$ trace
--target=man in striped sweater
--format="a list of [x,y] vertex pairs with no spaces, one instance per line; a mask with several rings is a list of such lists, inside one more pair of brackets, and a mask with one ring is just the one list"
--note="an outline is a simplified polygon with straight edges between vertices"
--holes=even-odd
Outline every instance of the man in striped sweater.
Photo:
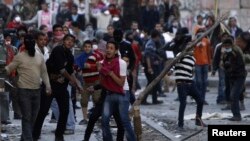
[[195,59],[192,52],[184,56],[175,66],[174,75],[175,73],[177,88],[180,104],[179,109],[178,122],[178,126],[181,131],[183,129],[184,121],[184,115],[186,104],[186,100],[188,95],[192,96],[195,99],[197,106],[196,114],[195,123],[197,126],[201,126],[206,127],[207,125],[203,123],[203,122],[201,119],[203,107],[203,101],[197,89],[193,79],[194,71]]

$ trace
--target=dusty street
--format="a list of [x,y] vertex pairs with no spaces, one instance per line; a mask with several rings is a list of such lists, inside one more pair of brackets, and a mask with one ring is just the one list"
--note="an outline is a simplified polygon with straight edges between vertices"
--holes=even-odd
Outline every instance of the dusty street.
[[[151,105],[141,106],[141,112],[143,124],[142,123],[143,130],[142,141],[166,141],[171,140],[168,138],[177,139],[183,139],[199,131],[203,128],[195,126],[194,121],[196,106],[194,102],[188,97],[188,103],[186,109],[185,116],[185,120],[184,131],[180,132],[177,129],[176,131],[178,111],[179,102],[173,100],[177,97],[176,91],[173,93],[167,93],[167,97],[165,97],[159,99],[164,100],[164,104],[158,105]],[[204,122],[210,125],[221,124],[246,124],[250,125],[250,98],[246,98],[245,101],[246,110],[241,111],[243,120],[239,122],[233,122],[226,120],[231,116],[231,111],[222,111],[221,109],[225,105],[216,105],[216,91],[215,87],[210,87],[207,93],[206,98],[209,104],[204,106],[204,110],[203,114]],[[20,120],[12,120],[12,124],[4,127],[7,131],[6,134],[2,134],[3,137],[5,137],[4,141],[19,141],[20,139],[21,128],[20,125]],[[76,127],[74,135],[65,135],[65,141],[81,141],[83,138],[86,125],[78,125],[78,123],[82,118],[81,110],[79,108],[77,111],[77,120]],[[52,132],[57,125],[53,123],[49,123],[50,115],[48,115],[44,126],[42,131],[42,135],[40,141],[54,141],[54,135]],[[186,140],[193,141],[202,141],[207,140],[207,128],[204,128],[201,132]],[[100,125],[98,123],[92,135],[91,141],[101,141],[102,139]],[[112,128],[114,135],[114,139],[116,132],[116,128]],[[151,97],[148,98],[150,103]],[[152,125],[155,127],[153,129]]]

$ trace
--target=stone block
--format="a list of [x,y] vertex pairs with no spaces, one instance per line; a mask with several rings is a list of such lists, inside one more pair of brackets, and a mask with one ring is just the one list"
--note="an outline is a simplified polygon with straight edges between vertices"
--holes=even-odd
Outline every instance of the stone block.
[[[239,0],[218,0],[219,4],[219,9],[239,9],[240,7]],[[211,0],[213,1],[215,0]]]
[[215,7],[215,1],[213,0],[201,0],[201,8],[206,9],[214,9]]
[[245,17],[246,16],[250,16],[250,9],[240,9],[239,14],[241,16]]
[[250,8],[250,1],[248,0],[242,0],[240,1],[241,3],[240,4],[241,8]]

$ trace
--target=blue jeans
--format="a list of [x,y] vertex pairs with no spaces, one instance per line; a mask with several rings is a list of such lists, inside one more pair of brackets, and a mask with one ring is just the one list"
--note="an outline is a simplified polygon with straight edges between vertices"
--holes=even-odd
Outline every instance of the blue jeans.
[[217,100],[217,103],[222,101],[225,100],[225,74],[224,69],[220,68],[218,69],[219,79],[218,94],[217,98],[216,102]]
[[20,108],[22,115],[22,123],[21,121],[22,127],[22,135],[21,140],[26,141],[33,141],[32,135],[32,131],[40,106],[40,89],[25,89],[19,88],[18,91]]
[[[69,129],[74,130],[75,128],[75,120],[74,115],[73,106],[71,98],[71,86],[69,85],[67,89],[69,93],[69,111],[66,127],[66,129]],[[53,99],[51,107],[51,111],[52,110],[57,121],[58,121],[59,117],[59,109],[58,105],[56,101],[56,99]]]
[[240,78],[236,78],[234,79],[230,78],[230,98],[232,103],[231,104],[231,110],[233,114],[234,117],[241,117],[239,105],[239,99],[242,91],[243,91],[245,83],[245,78],[243,77],[238,77]]
[[179,110],[178,121],[178,125],[179,127],[183,127],[184,123],[184,114],[186,106],[186,100],[188,95],[193,97],[197,104],[196,115],[197,116],[201,118],[202,114],[203,106],[203,100],[202,100],[200,95],[194,83],[194,82],[190,83],[177,83],[177,90],[180,103]]
[[128,141],[136,141],[135,134],[132,128],[132,126],[130,122],[128,111],[129,107],[129,95],[130,97],[129,91],[125,91],[125,95],[118,94],[116,93],[108,92],[105,99],[103,107],[102,120],[102,121],[103,141],[113,141],[110,129],[110,127],[109,123],[111,115],[113,115],[113,113],[119,111],[119,113],[121,120],[123,126],[125,130],[125,134]]
[[200,92],[202,100],[205,101],[206,88],[207,88],[208,83],[207,79],[208,81],[208,65],[195,65],[195,78],[197,87],[199,92]]

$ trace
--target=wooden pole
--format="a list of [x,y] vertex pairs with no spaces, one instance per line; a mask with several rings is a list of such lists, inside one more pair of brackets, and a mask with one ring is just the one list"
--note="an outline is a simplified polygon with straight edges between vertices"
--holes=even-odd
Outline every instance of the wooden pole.
[[[223,21],[228,18],[229,12],[228,12],[224,14],[219,18],[218,18],[212,27],[210,28],[205,32],[198,38],[189,44],[187,46],[176,58],[170,61],[171,62],[167,64],[162,71],[147,87],[141,92],[136,100],[133,105],[130,112],[134,113],[136,111],[138,116],[138,111],[139,112],[138,108],[141,103],[144,96],[151,91],[154,86],[164,77],[175,64],[189,52],[193,50],[195,45],[199,42],[200,42],[201,39],[206,36],[211,32]],[[142,123],[134,123],[135,131],[137,130],[140,131],[142,129],[141,124]],[[134,121],[142,122],[141,121],[137,119],[141,117],[139,116],[139,117],[134,115]],[[137,137],[141,137],[141,135],[136,135]],[[137,139],[138,141],[141,139]],[[137,132],[139,133],[141,132]],[[139,114],[140,115],[140,112]],[[141,126],[138,126],[139,125]],[[139,129],[136,129],[137,128]]]
[[215,0],[215,18],[219,17],[218,16],[218,3],[219,5],[218,0]]

